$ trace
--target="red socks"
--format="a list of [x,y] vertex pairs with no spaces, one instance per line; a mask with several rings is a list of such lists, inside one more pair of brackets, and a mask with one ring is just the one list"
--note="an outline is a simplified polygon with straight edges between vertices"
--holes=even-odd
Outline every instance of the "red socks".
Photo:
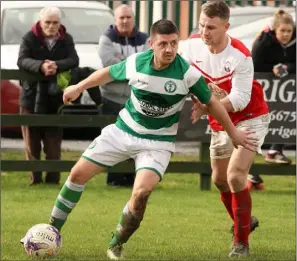
[[244,244],[248,246],[248,239],[250,232],[251,207],[252,204],[249,190],[247,188],[239,192],[233,193],[232,194],[232,205],[234,220],[234,243],[242,242]]
[[230,215],[231,219],[234,220],[232,205],[232,195],[231,191],[226,191],[228,192],[221,192],[221,196],[220,198],[223,203],[225,206],[229,215]]
[[234,243],[241,242],[248,246],[248,239],[250,232],[251,205],[251,199],[249,190],[248,188],[236,193],[232,193],[231,191],[221,192],[221,200],[225,206],[229,215],[234,222]]

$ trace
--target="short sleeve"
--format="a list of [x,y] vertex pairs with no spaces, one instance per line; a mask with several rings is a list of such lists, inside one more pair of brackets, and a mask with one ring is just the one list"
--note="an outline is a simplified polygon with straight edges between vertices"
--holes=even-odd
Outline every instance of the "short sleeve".
[[110,66],[109,71],[110,74],[113,79],[114,80],[118,81],[122,81],[127,80],[126,69],[126,60],[125,60],[121,62]]
[[187,62],[187,63],[191,64],[190,51],[189,43],[189,39],[188,39],[181,42],[180,43],[180,54],[184,60],[185,59]]
[[190,66],[188,70],[185,75],[186,84],[188,88],[190,93],[194,94],[199,100],[201,103],[206,104],[208,103],[211,97],[211,91],[208,86],[200,72],[196,69],[191,66]]

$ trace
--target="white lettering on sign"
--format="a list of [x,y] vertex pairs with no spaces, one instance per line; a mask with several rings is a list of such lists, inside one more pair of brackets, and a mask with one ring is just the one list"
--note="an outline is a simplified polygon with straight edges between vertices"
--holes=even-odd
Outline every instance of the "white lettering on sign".
[[272,82],[266,79],[258,79],[258,82],[263,86],[264,96],[265,101],[270,102],[274,102],[281,101],[285,103],[296,102],[296,98],[295,81],[294,79],[290,79],[285,81],[280,84],[281,80],[280,79],[276,79],[272,80]]

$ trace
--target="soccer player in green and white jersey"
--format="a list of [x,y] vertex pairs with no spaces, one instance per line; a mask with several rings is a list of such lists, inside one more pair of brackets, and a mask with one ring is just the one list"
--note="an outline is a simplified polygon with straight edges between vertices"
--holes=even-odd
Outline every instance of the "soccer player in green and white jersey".
[[177,54],[179,32],[173,21],[162,19],[153,24],[150,30],[151,37],[150,42],[151,50],[133,55],[122,62],[97,71],[81,82],[66,89],[63,97],[64,103],[68,103],[76,99],[86,89],[113,81],[129,80],[129,84],[132,90],[130,99],[126,103],[125,108],[120,112],[116,122],[104,128],[100,136],[95,139],[86,150],[73,168],[55,203],[51,216],[50,224],[60,230],[69,214],[79,200],[84,189],[85,184],[95,175],[102,172],[120,162],[131,158],[135,159],[136,177],[131,197],[121,213],[119,222],[115,230],[107,252],[108,258],[116,260],[120,259],[122,252],[122,244],[127,242],[130,237],[138,228],[143,218],[148,198],[152,191],[162,178],[166,170],[172,154],[175,150],[175,141],[178,128],[179,117],[187,96],[190,92],[197,97],[201,103],[206,104],[210,112],[224,127],[236,146],[240,145],[254,151],[254,138],[250,137],[251,131],[240,131],[235,128],[222,104],[212,96],[210,91],[200,73]]

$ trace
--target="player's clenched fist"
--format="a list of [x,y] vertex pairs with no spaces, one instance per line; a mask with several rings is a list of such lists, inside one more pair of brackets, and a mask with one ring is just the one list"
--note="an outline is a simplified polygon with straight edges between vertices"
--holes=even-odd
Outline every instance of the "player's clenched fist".
[[64,104],[67,104],[77,99],[81,93],[81,92],[78,85],[74,85],[67,87],[64,91],[63,96],[63,100]]

